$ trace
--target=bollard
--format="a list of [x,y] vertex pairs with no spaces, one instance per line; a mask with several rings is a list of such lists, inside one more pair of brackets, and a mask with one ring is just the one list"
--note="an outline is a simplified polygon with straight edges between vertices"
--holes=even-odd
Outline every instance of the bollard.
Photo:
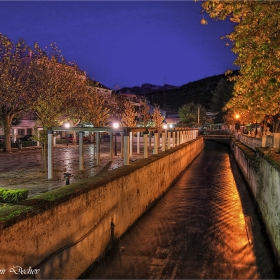
[[64,173],[64,178],[66,181],[66,185],[69,185],[70,183],[70,179],[71,173],[66,173],[68,172]]

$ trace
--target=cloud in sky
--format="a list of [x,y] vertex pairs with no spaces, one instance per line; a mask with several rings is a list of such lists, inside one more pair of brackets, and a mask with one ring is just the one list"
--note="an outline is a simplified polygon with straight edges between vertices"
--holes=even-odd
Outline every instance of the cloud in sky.
[[219,74],[234,68],[233,63],[235,56],[225,44],[220,40],[221,36],[230,33],[233,29],[233,23],[226,21],[214,21],[210,20],[207,26],[200,24],[201,16],[201,4],[189,1],[52,1],[1,1],[0,6],[0,32],[15,41],[22,37],[30,45],[37,41],[43,48],[52,42],[56,42],[66,59],[75,61],[81,69],[86,71],[89,76],[113,89],[117,84],[121,87],[140,85],[147,82],[158,85],[166,83],[174,85],[180,85],[206,77]]

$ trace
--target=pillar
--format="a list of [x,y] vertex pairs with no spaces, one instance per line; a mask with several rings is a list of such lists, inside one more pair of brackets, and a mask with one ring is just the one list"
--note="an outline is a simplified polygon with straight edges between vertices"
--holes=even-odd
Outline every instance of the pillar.
[[137,132],[137,154],[140,154],[140,132]]
[[121,137],[121,156],[123,159],[124,155],[124,132],[122,132],[120,133]]
[[48,132],[48,179],[53,179],[53,131],[52,129],[48,129],[47,134]]
[[129,132],[129,138],[130,148],[129,153],[132,157],[132,155],[133,151],[132,153],[133,149],[133,133],[131,132]]
[[165,151],[166,147],[166,131],[163,131],[162,134],[162,151]]
[[158,131],[154,132],[154,154],[158,154],[158,132],[156,132]]
[[96,132],[96,164],[99,165],[100,165],[100,132]]
[[123,164],[125,165],[129,165],[129,132],[124,132],[124,159]]
[[110,149],[109,151],[109,155],[110,161],[113,161],[113,143],[114,145],[113,138],[113,132],[111,132],[109,133],[110,137],[110,141],[109,146],[110,146],[109,150]]
[[83,133],[81,130],[79,133],[79,170],[83,170],[84,168],[84,162],[83,147]]

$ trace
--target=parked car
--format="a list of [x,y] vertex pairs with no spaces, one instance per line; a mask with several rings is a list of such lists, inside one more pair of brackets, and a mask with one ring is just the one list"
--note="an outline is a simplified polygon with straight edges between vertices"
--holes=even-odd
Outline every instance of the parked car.
[[17,139],[16,142],[27,141],[34,141],[33,135],[26,135],[22,137]]
[[103,142],[109,142],[110,140],[110,135],[108,134],[101,134],[100,137],[100,141]]
[[[74,135],[72,134],[67,134],[68,142],[72,143],[74,139]],[[89,140],[87,136],[83,135],[83,142],[88,142]],[[79,134],[76,134],[76,141],[79,142]]]

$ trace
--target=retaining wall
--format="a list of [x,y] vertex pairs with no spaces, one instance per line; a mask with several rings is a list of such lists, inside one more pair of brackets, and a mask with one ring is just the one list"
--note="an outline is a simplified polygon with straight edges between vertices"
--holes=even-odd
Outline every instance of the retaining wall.
[[79,277],[108,247],[112,241],[121,236],[145,211],[153,202],[163,194],[180,174],[204,148],[204,138],[199,138],[148,158],[139,160],[131,165],[102,173],[92,178],[88,178],[76,183],[46,193],[29,199],[13,207],[4,207],[0,209],[0,279],[17,278],[32,274],[34,278],[43,279],[49,278],[58,279],[62,278],[70,279]]
[[251,189],[252,193],[255,198],[259,208],[273,247],[279,264],[280,264],[280,167],[269,155],[269,148],[258,148],[254,151],[247,147],[236,139],[232,138],[231,148],[235,158],[247,182]]

